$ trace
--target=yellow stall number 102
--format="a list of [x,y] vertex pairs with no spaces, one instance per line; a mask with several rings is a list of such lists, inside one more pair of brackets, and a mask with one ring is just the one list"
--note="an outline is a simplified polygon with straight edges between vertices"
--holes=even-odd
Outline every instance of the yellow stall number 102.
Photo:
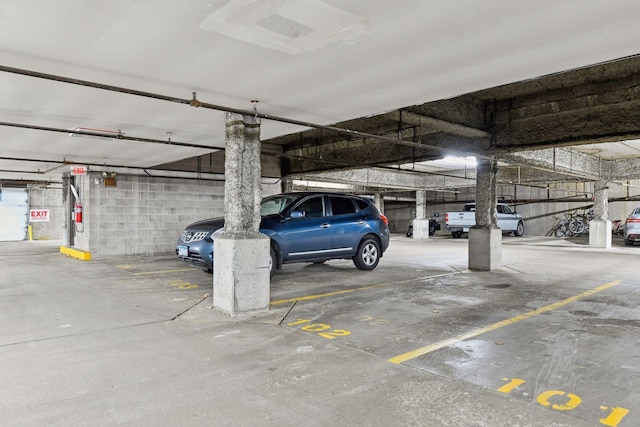
[[347,336],[351,334],[351,332],[346,330],[338,329],[332,329],[330,325],[319,323],[308,323],[312,321],[308,319],[299,319],[296,321],[285,324],[288,326],[294,326],[305,325],[300,328],[302,331],[316,333],[320,336],[329,339],[333,339],[337,337]]

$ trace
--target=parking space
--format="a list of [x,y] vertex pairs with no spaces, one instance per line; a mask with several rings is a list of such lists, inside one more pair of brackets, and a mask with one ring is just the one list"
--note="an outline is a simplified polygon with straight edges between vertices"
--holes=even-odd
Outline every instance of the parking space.
[[212,274],[205,274],[202,270],[188,266],[181,261],[177,260],[175,256],[167,256],[165,257],[141,257],[111,258],[100,261],[113,267],[127,272],[134,276],[147,279],[161,284],[166,287],[178,290],[187,291],[197,294],[211,294],[212,278]]
[[[437,238],[421,241],[394,236],[390,248],[374,272],[358,271],[349,260],[287,265],[271,279],[271,312],[229,317],[211,309],[212,276],[186,265],[171,256],[114,258],[82,263],[37,246],[16,250],[2,245],[0,262],[15,286],[2,285],[3,304],[1,352],[9,362],[0,371],[8,386],[1,396],[14,420],[51,420],[28,403],[20,405],[20,386],[14,395],[7,394],[16,379],[5,369],[19,366],[20,357],[61,345],[46,366],[71,369],[65,357],[89,370],[95,358],[97,371],[105,368],[104,352],[114,355],[111,345],[124,345],[133,353],[142,351],[133,341],[161,347],[160,354],[144,351],[144,383],[116,376],[115,387],[125,395],[146,386],[155,396],[177,386],[194,400],[180,405],[174,411],[199,410],[205,420],[220,421],[222,416],[201,409],[213,400],[230,402],[240,394],[263,400],[263,408],[239,403],[223,420],[237,424],[292,425],[304,419],[335,423],[351,410],[351,421],[365,425],[394,425],[393,419],[404,425],[586,425],[631,426],[640,423],[639,362],[640,299],[635,267],[640,256],[639,247],[616,246],[609,250],[590,249],[584,242],[541,238],[503,239],[503,268],[490,272],[466,271],[466,239]],[[68,391],[61,406],[69,410],[91,403],[88,413],[100,420],[93,399]],[[28,369],[22,379],[27,383],[68,381],[38,369],[43,378],[32,378]],[[202,369],[213,369],[225,379],[214,378],[209,386],[196,379]],[[33,399],[49,406],[61,401],[58,397],[41,389]],[[116,352],[127,370],[142,363],[134,355]],[[99,375],[108,384],[94,383],[93,387],[110,401],[113,384]],[[40,273],[22,282],[17,262]],[[145,421],[124,410],[126,417],[141,425]],[[64,412],[56,414],[59,424],[69,424]],[[326,401],[333,413],[319,415]],[[352,412],[363,405],[376,410]],[[192,390],[183,381],[191,382],[199,390]],[[154,365],[163,375],[153,377]],[[176,372],[164,379],[168,367]],[[26,367],[36,363],[25,356]],[[85,379],[73,378],[85,388]],[[112,413],[106,421],[120,419]],[[183,424],[198,425],[192,418]],[[75,275],[78,284],[67,283]]]
[[[473,273],[465,270],[466,240],[438,237],[423,242],[396,236],[392,247],[375,273],[357,271],[350,261],[332,261],[321,264],[288,265],[272,279],[272,309],[287,308],[280,324],[292,329],[366,352],[394,363],[477,386],[510,399],[517,399],[569,414],[587,422],[606,425],[622,425],[640,411],[640,395],[631,386],[640,381],[640,372],[634,366],[640,355],[635,345],[640,324],[640,298],[635,291],[638,284],[632,262],[640,255],[638,248],[625,248],[621,241],[608,251],[589,249],[584,239],[562,240],[532,237],[521,239],[504,237],[504,268],[497,272]],[[171,257],[116,265],[132,274],[149,278],[170,287],[197,292],[210,291],[211,275],[182,265]]]

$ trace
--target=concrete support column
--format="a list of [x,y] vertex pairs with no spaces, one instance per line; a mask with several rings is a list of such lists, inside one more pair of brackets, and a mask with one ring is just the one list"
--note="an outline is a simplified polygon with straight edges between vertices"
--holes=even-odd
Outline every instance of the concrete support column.
[[225,230],[214,239],[213,305],[218,309],[232,315],[255,310],[268,310],[270,299],[270,276],[269,272],[270,254],[270,239],[259,232],[260,220],[260,204],[262,196],[260,150],[260,121],[253,116],[230,113],[226,113],[225,187]]
[[416,217],[413,221],[413,239],[429,239],[429,221],[426,215],[426,191],[422,190],[423,191],[416,191]]
[[376,193],[374,196],[374,203],[377,207],[381,214],[384,214],[384,199],[382,194],[380,193]]
[[293,179],[291,178],[286,178],[284,179],[283,179],[281,187],[283,193],[293,192]]
[[416,219],[425,219],[426,217],[426,191],[416,191]]
[[476,208],[475,217],[476,225],[469,230],[469,270],[489,271],[501,267],[501,254],[502,232],[498,227],[497,222],[496,206],[497,202],[496,189],[497,160],[477,159],[476,196]]
[[589,246],[600,248],[611,248],[612,228],[611,222],[608,218],[608,183],[605,181],[599,181],[595,183],[594,200],[594,219],[589,222]]

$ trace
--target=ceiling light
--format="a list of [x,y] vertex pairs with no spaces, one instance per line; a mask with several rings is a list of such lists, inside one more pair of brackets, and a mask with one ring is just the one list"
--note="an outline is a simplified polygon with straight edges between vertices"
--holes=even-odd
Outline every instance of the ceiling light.
[[69,134],[70,137],[75,137],[98,138],[108,138],[112,139],[121,138],[124,134],[120,130],[116,131],[107,130],[91,128],[81,127],[76,127]]

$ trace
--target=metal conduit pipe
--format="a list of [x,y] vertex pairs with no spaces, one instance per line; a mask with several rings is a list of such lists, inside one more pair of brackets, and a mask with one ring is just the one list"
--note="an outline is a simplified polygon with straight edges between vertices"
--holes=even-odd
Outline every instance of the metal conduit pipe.
[[132,137],[121,133],[116,135],[105,135],[104,133],[89,131],[91,130],[73,130],[58,128],[34,125],[6,122],[0,121],[0,126],[20,128],[45,131],[98,137],[108,139],[115,139],[151,143],[159,143],[168,145],[215,150],[224,150],[225,148],[214,147],[203,145],[177,142],[173,140],[169,141],[138,137]]
[[192,99],[188,99],[169,96],[143,91],[61,76],[0,65],[0,71],[15,74],[88,87],[133,95],[209,109],[245,115],[252,115],[258,118],[291,124],[306,127],[320,129],[360,138],[370,138],[385,141],[399,145],[413,147],[430,148],[438,151],[460,156],[474,156],[490,160],[494,157],[475,153],[461,152],[440,147],[379,135],[362,132],[328,125],[324,125],[261,113],[254,110],[239,109],[225,106],[202,102],[196,99],[196,95],[194,91]]
[[[181,146],[203,149],[225,151],[225,147],[216,147],[173,141],[136,137],[119,134],[115,136],[107,136],[102,133],[83,130],[79,131],[59,128],[25,124],[6,122],[0,121],[0,126],[12,127],[61,133],[72,133],[81,135],[101,137],[107,139],[117,139],[159,144]],[[394,172],[401,171],[410,174],[427,175],[455,176],[439,172],[421,172],[410,170],[398,169],[394,167],[363,163],[359,163],[333,159],[329,160],[320,158],[301,155],[269,153],[264,153],[261,155],[274,157],[295,159],[312,162],[320,162],[337,166],[354,167],[374,167],[380,169],[394,171]],[[20,158],[0,157],[1,160],[27,161],[49,163],[60,163],[64,165],[79,163],[71,161],[24,159]],[[83,164],[98,166],[104,166],[101,164],[88,164],[85,162],[80,162]],[[47,173],[48,171],[38,173]]]

